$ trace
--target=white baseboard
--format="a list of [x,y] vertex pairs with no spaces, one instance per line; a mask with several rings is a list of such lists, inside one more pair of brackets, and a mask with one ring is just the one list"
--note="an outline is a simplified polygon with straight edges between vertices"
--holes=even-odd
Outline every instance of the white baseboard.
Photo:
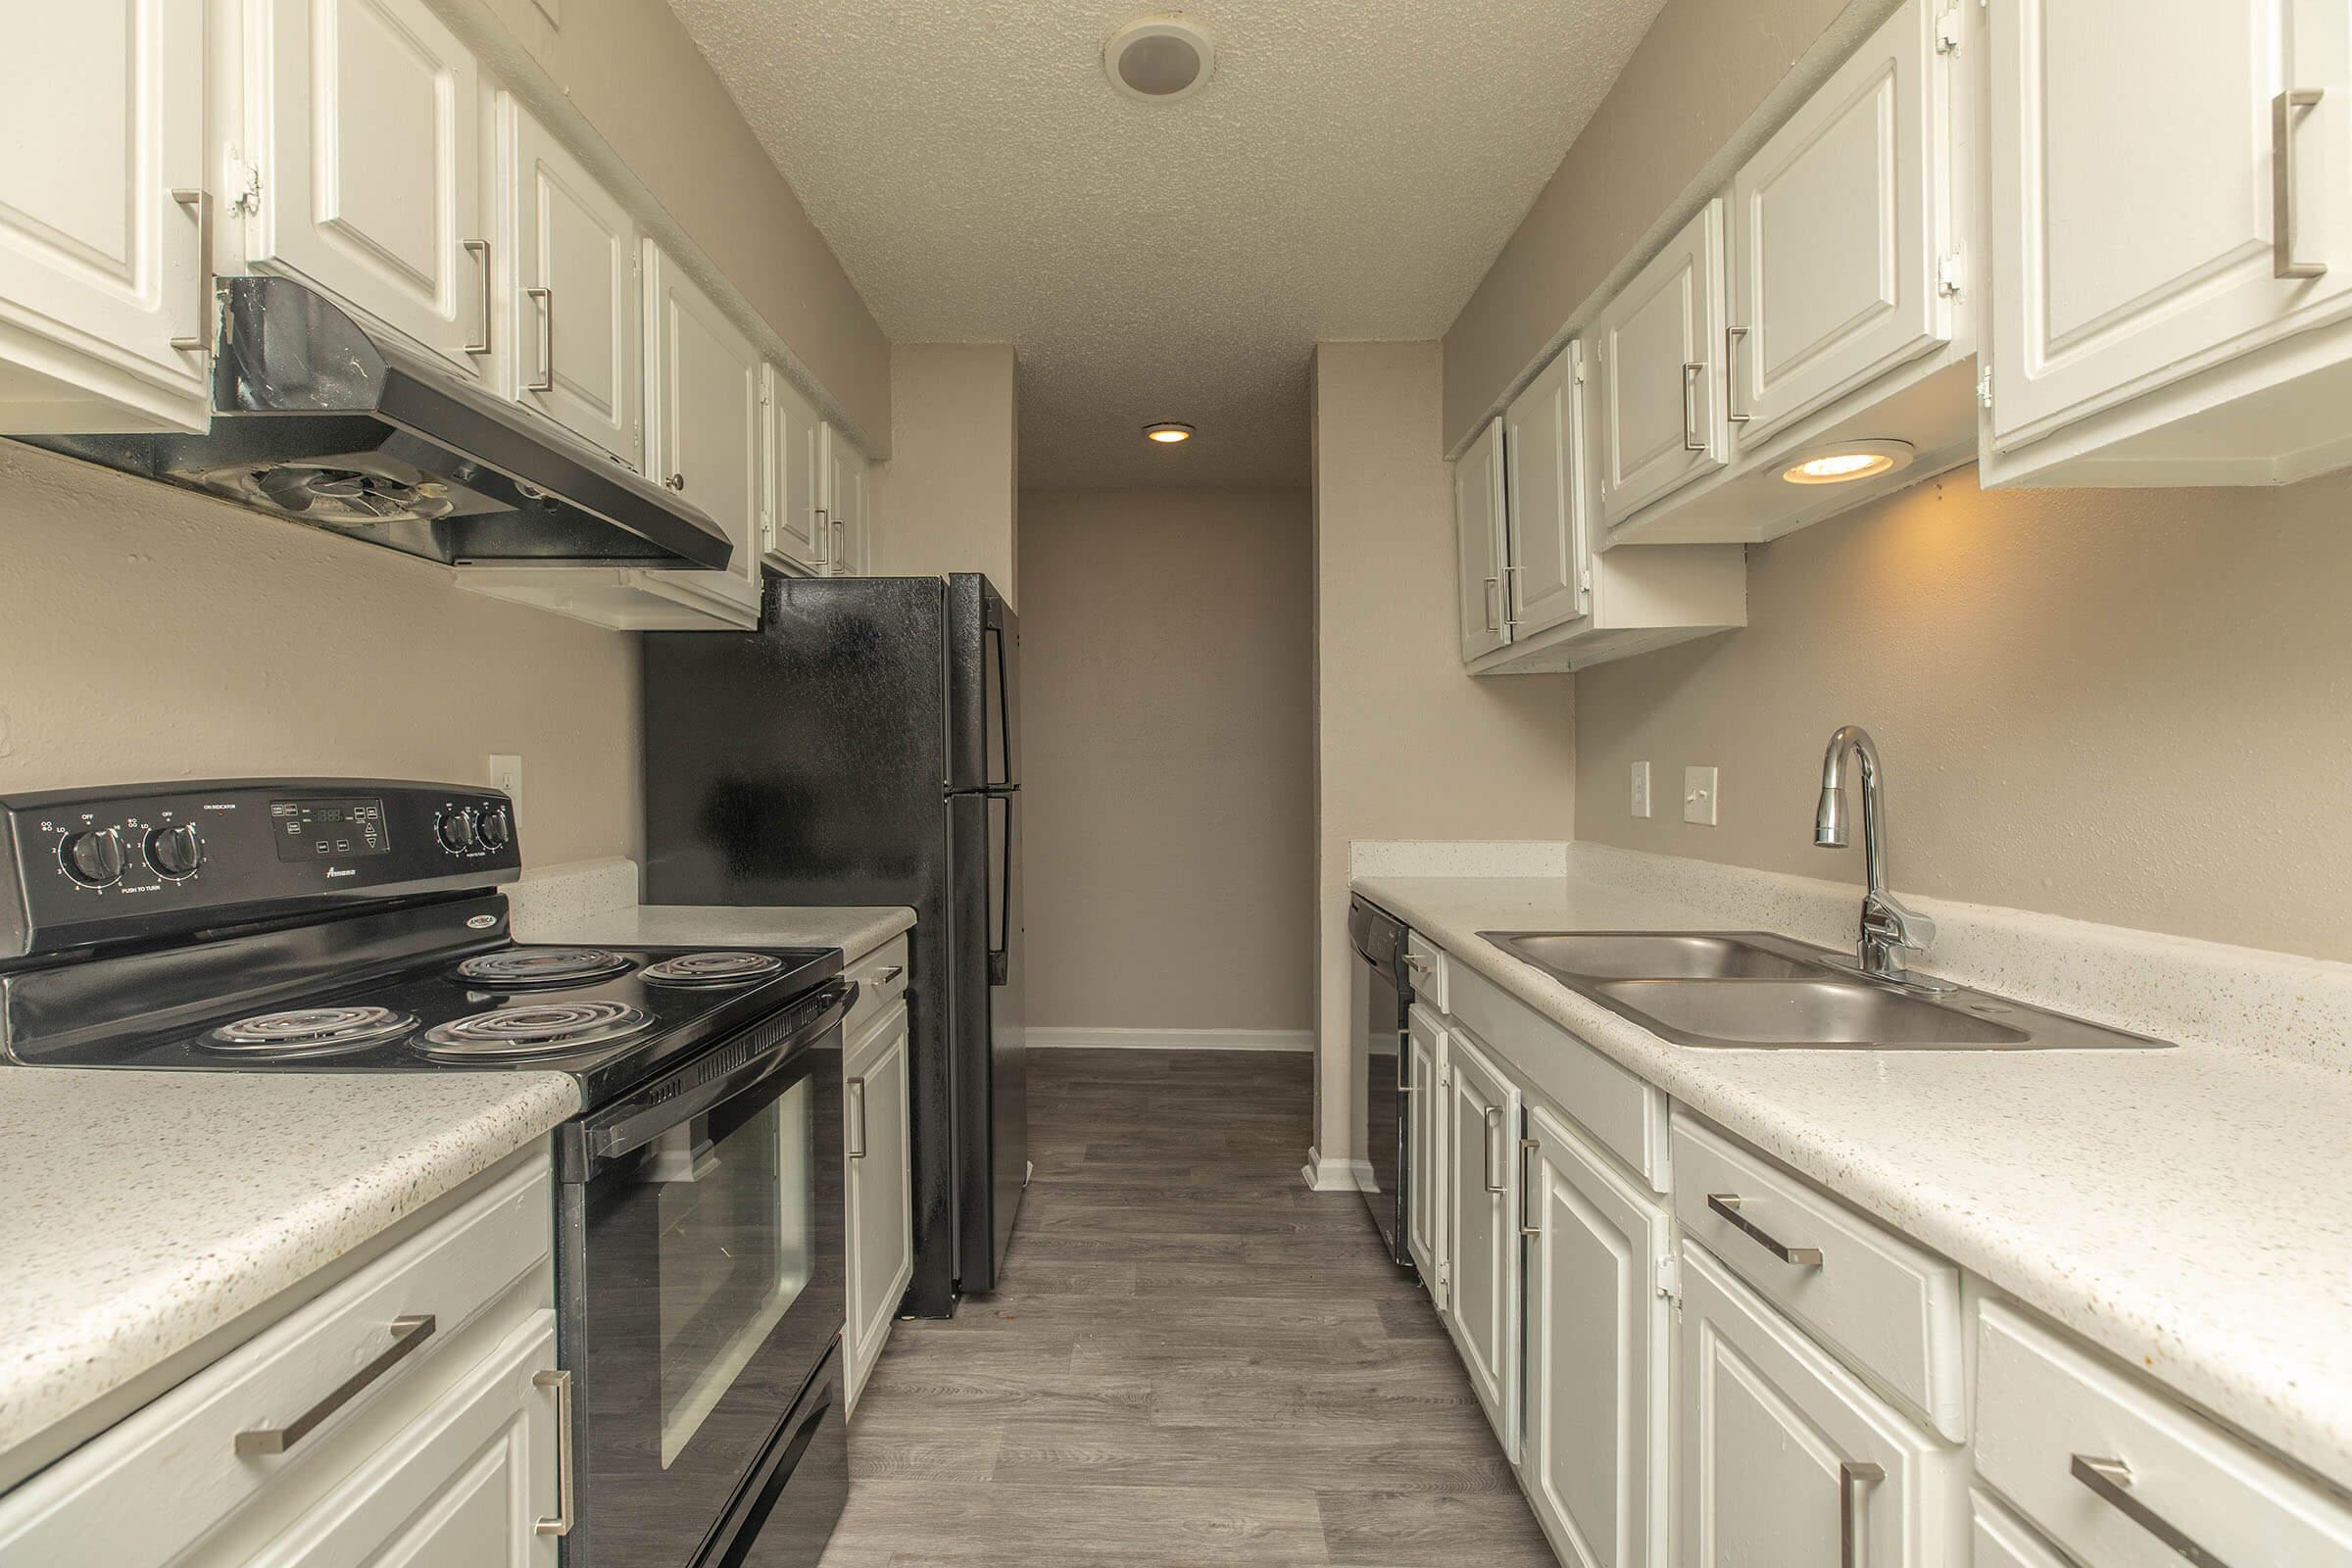
[[1315,1041],[1311,1030],[1092,1028],[1031,1026],[1026,1032],[1026,1043],[1032,1049],[1092,1049],[1275,1052],[1312,1052]]
[[1313,1191],[1361,1191],[1373,1179],[1368,1161],[1322,1157],[1316,1149],[1310,1147],[1301,1174],[1306,1185]]

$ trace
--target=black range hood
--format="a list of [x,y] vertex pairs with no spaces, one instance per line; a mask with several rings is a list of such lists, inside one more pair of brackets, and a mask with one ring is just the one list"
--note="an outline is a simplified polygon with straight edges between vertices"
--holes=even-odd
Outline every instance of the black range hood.
[[44,435],[23,440],[124,471],[236,501],[257,510],[446,564],[713,569],[728,565],[733,543],[708,514],[604,454],[438,366],[428,356],[368,333],[333,302],[291,278],[237,275],[219,279],[220,338],[213,362],[213,416],[203,434]]

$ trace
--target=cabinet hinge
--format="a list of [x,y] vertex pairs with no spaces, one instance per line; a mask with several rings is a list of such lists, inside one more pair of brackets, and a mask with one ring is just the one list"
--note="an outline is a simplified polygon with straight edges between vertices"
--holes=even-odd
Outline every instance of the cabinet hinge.
[[1962,252],[1956,251],[1941,257],[1938,266],[1938,290],[1941,295],[1948,298],[1959,296],[1963,292],[1964,270],[1964,256]]
[[1936,26],[1936,49],[1938,54],[1952,54],[1958,52],[1962,45],[1961,7],[1958,0],[1954,0],[1937,17]]
[[1655,1295],[1679,1303],[1682,1294],[1681,1275],[1679,1259],[1671,1253],[1656,1259],[1654,1277]]
[[258,214],[262,192],[262,176],[258,167],[241,159],[232,147],[226,150],[223,172],[223,186],[230,212],[246,215]]
[[1981,360],[1977,391],[1979,402],[1984,409],[1990,410],[1993,406],[1993,394],[1992,366],[1988,358]]

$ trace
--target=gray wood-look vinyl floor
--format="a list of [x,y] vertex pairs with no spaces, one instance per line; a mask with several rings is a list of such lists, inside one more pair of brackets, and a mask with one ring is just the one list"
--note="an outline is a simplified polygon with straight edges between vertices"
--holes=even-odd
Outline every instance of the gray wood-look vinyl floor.
[[965,1299],[954,1320],[900,1322],[851,1426],[852,1495],[822,1568],[1193,1568],[1229,1564],[1551,1568],[1552,1559],[1428,1299],[1386,1260],[1358,1197],[1308,1192],[1298,1174],[1309,1123],[1311,1058],[1302,1054],[1050,1051],[1030,1055],[1030,1147],[1035,1168],[999,1293]]

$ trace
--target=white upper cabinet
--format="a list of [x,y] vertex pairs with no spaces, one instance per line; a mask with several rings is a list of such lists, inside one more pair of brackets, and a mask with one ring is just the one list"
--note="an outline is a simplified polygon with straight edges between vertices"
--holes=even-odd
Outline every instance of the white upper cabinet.
[[823,426],[824,502],[830,536],[825,570],[832,575],[862,575],[866,569],[865,465],[863,457],[829,420]]
[[762,393],[764,466],[761,512],[761,530],[766,561],[780,570],[803,575],[824,570],[831,533],[823,512],[823,424],[813,404],[771,364],[763,368]]
[[1584,616],[1591,601],[1583,456],[1576,385],[1582,346],[1572,342],[1511,402],[1503,417],[1509,525],[1506,605],[1515,640]]
[[[2215,0],[2165,9],[2159,19],[2125,0],[2014,0],[1993,19],[1989,190],[1995,288],[1989,443],[2008,454],[2056,436],[2042,453],[1988,466],[1999,479],[2053,477],[2095,483],[2282,482],[2350,461],[2346,333],[2290,346],[2287,338],[2352,316],[2352,24],[2338,0]],[[2324,373],[2325,396],[2294,379]],[[2043,472],[2068,459],[2089,460],[2074,471]]]
[[650,240],[644,246],[647,320],[649,473],[707,514],[725,530],[735,549],[727,571],[646,572],[648,587],[672,596],[748,609],[751,624],[758,621],[762,545],[757,533],[760,490],[760,391],[763,362],[750,339]]
[[205,367],[214,315],[205,263],[204,8],[181,0],[80,0],[73,5],[17,4],[7,9],[5,91],[0,93],[0,143],[14,150],[0,165],[0,430],[24,433],[204,427],[207,412]]
[[1462,657],[1469,662],[1502,647],[1509,641],[1503,598],[1505,478],[1503,467],[1503,420],[1494,419],[1453,465],[1454,507],[1457,531],[1458,594]]
[[421,0],[285,0],[248,8],[245,160],[255,171],[259,194],[246,229],[246,259],[255,267],[298,274],[459,367],[479,374],[491,354],[494,270],[479,151],[480,80],[474,58]]
[[1724,202],[1710,200],[1682,231],[1608,303],[1595,320],[1592,333],[1598,392],[1598,468],[1602,517],[1613,524],[1660,497],[1725,465],[1728,447],[1720,394],[1724,285]]
[[1948,167],[1947,72],[1938,68],[1936,26],[1943,0],[1908,0],[1740,170],[1734,180],[1732,210],[1732,311],[1726,345],[1729,421],[1737,448],[1749,448],[1899,363],[1931,351],[1951,333],[1939,271],[1950,257],[1955,287],[1959,271],[1946,233],[1940,172]]
[[512,97],[503,91],[498,98],[501,266],[504,293],[500,357],[507,390],[521,403],[635,467],[642,462],[640,288],[635,224],[624,208]]

